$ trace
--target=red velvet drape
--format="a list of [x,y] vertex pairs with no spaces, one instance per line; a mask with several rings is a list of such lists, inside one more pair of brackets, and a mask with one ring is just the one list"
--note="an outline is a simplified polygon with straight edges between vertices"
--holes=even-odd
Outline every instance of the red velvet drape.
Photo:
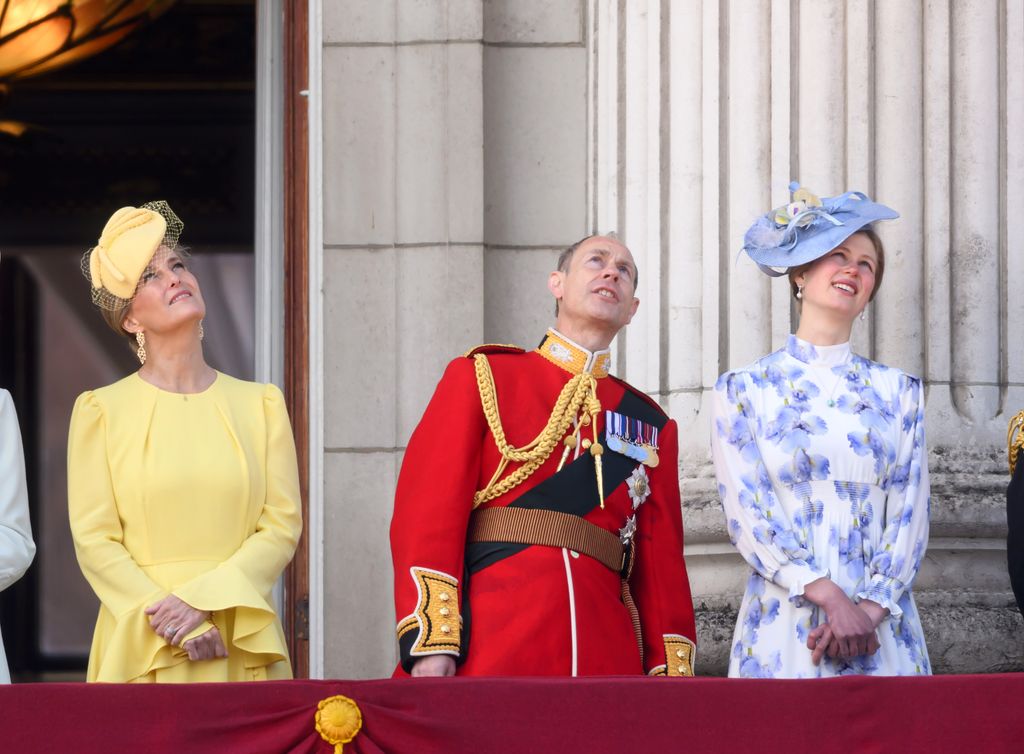
[[304,681],[176,686],[29,684],[0,687],[0,750],[6,754],[29,752],[173,752],[177,754],[333,751],[315,729],[314,718],[319,700],[338,694],[353,698],[362,712],[363,728],[343,750],[348,754],[387,752],[485,752],[489,754],[644,752],[838,752],[1024,752],[1024,674],[925,677],[920,678],[843,678],[817,681],[621,678],[561,679],[423,679],[360,681]]

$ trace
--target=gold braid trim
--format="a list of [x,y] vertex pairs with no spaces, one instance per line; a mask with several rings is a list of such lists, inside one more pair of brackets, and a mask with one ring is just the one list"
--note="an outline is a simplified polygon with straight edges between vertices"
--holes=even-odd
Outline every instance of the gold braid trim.
[[695,645],[693,641],[681,635],[673,634],[664,634],[663,638],[666,660],[665,676],[686,676],[690,677],[694,676]]
[[1024,409],[1015,415],[1010,421],[1008,428],[1007,439],[1008,455],[1010,475],[1013,476],[1021,450],[1024,446]]
[[[474,495],[473,502],[474,509],[483,503],[496,498],[515,488],[529,477],[546,461],[580,412],[584,410],[583,424],[592,424],[594,431],[594,442],[589,446],[598,463],[601,450],[596,434],[596,419],[602,408],[596,395],[597,381],[593,374],[585,372],[573,377],[562,389],[546,425],[534,440],[522,447],[513,447],[506,439],[500,417],[494,380],[486,354],[475,354],[474,359],[477,382],[484,414],[502,459],[488,484]],[[509,462],[522,463],[519,468],[502,478]]]

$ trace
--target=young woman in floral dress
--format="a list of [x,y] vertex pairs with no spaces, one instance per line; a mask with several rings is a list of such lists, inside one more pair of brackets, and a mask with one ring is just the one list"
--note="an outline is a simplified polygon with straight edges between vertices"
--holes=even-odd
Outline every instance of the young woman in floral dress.
[[857,192],[821,199],[793,184],[793,202],[759,218],[746,234],[744,250],[769,275],[788,275],[791,290],[800,307],[799,327],[780,350],[720,377],[713,394],[711,428],[713,457],[730,539],[751,567],[734,634],[728,675],[742,677],[819,677],[849,674],[910,675],[931,673],[920,620],[911,589],[928,541],[929,489],[924,424],[924,390],[920,379],[852,353],[849,342],[853,325],[879,290],[885,266],[884,249],[871,224],[899,216]]

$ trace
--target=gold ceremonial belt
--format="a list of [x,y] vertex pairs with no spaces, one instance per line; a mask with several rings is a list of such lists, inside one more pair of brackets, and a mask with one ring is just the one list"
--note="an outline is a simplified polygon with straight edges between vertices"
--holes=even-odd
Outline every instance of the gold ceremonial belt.
[[616,573],[620,573],[624,564],[624,547],[616,535],[576,515],[549,510],[506,507],[478,508],[471,516],[467,534],[467,542],[500,542],[504,543],[538,545],[569,549],[594,558]]

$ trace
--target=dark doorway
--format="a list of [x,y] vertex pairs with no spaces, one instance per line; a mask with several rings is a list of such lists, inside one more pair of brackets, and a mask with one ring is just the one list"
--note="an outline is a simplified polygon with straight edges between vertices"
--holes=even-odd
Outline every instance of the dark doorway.
[[0,119],[29,124],[21,137],[0,133],[0,383],[10,390],[18,408],[26,454],[36,560],[24,579],[0,596],[0,621],[15,681],[83,678],[97,601],[77,568],[67,527],[66,490],[62,489],[68,420],[76,394],[115,380],[137,367],[131,354],[106,328],[89,302],[88,285],[77,268],[81,254],[93,245],[108,216],[119,207],[165,198],[186,224],[181,240],[193,250],[197,273],[220,304],[207,315],[205,349],[212,366],[242,378],[253,378],[253,292],[256,0],[180,0],[168,12],[111,49],[74,66],[15,83],[0,106]]

